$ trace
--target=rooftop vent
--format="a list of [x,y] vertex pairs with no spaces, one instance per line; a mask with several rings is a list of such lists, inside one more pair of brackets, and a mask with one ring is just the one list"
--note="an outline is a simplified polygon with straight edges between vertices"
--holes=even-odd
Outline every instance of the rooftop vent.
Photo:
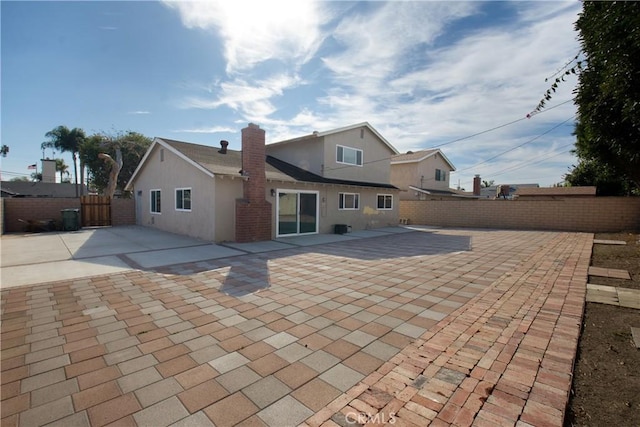
[[229,142],[225,140],[222,140],[220,141],[221,149],[217,151],[221,154],[226,154],[227,152],[227,148],[229,144]]

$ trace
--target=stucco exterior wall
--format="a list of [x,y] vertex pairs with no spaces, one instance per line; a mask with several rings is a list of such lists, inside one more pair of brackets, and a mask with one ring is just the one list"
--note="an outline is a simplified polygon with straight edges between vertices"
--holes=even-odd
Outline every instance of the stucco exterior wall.
[[[134,193],[139,206],[137,210],[137,224],[157,228],[174,233],[187,235],[209,241],[217,241],[215,198],[218,182],[161,146],[156,146],[151,153],[145,166],[139,173],[134,186]],[[191,211],[180,211],[176,210],[175,190],[179,188],[191,188]],[[157,214],[151,213],[151,190],[161,190],[161,213]]]
[[[329,135],[324,137],[324,176],[329,178],[349,180],[363,182],[390,183],[390,158],[394,153],[373,133],[367,127],[363,127]],[[363,167],[336,162],[336,149],[337,145],[363,150]]]
[[316,174],[322,176],[323,172],[323,157],[324,143],[322,137],[297,141],[280,145],[266,145],[266,154]]
[[216,183],[215,188],[216,188],[214,201],[215,217],[216,242],[221,242],[226,241],[230,242],[235,241],[235,226],[236,217],[235,202],[237,198],[242,197],[243,191],[243,179],[218,176],[215,179]]
[[[437,152],[435,155],[427,158],[420,162],[393,164],[391,166],[391,183],[402,191],[400,196],[402,200],[418,200],[419,198],[413,191],[409,191],[409,186],[414,186],[420,188],[439,190],[450,190],[450,175],[451,171],[449,166]],[[436,168],[446,172],[446,181],[435,181]]]
[[[397,225],[399,220],[399,199],[397,190],[379,189],[357,187],[313,185],[297,183],[286,183],[268,182],[265,194],[266,200],[272,204],[274,225],[273,230],[273,238],[276,238],[278,216],[276,199],[270,195],[273,189],[277,195],[278,190],[311,191],[318,191],[319,217],[319,234],[333,233],[335,224],[345,224],[351,227],[352,231],[378,228]],[[339,193],[358,193],[360,201],[358,210],[339,210]],[[389,194],[393,196],[393,210],[377,210],[377,198],[378,194]]]

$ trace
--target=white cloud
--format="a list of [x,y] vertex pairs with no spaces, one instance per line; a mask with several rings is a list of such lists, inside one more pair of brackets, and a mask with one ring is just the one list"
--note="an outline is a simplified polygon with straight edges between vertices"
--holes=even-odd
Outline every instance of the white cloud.
[[143,110],[139,110],[135,111],[131,111],[126,114],[135,115],[144,115],[151,114],[151,112]]
[[220,126],[216,126],[212,127],[208,127],[188,129],[173,130],[172,132],[177,133],[203,133],[207,134],[212,133],[210,134],[217,133],[232,133],[237,132],[237,129],[235,128]]
[[[166,2],[168,6],[178,11],[185,26],[212,30],[221,37],[228,75],[181,104],[183,108],[231,109],[244,120],[257,123],[267,130],[267,140],[274,141],[360,122],[368,121],[401,151],[428,148],[522,118],[534,108],[551,83],[543,81],[579,51],[573,24],[581,7],[579,2],[510,2],[502,4],[504,13],[511,12],[510,19],[497,20],[488,15],[482,25],[450,33],[451,28],[468,18],[478,23],[487,4],[474,2],[359,2],[355,3],[294,1],[290,2]],[[495,131],[442,147],[447,156],[462,170],[545,132],[558,123],[573,116],[576,107],[567,104]],[[567,124],[562,132],[552,132],[531,144],[457,176],[468,181],[474,173],[491,174],[510,164],[532,157],[530,151],[545,153],[566,139],[572,124]],[[557,182],[567,169],[547,166],[572,160],[572,154],[565,153],[535,168],[549,182]],[[574,78],[563,84],[548,107],[573,98]],[[522,170],[502,173],[502,177],[514,183]]]
[[274,59],[297,67],[313,56],[322,40],[320,28],[325,17],[318,8],[316,2],[304,0],[279,0],[265,1],[245,0],[223,1],[225,0],[196,2],[186,1],[165,1],[166,5],[178,11],[185,26],[189,28],[214,29],[218,32],[224,43],[224,54],[227,61],[227,73],[234,73],[249,69],[260,63]]

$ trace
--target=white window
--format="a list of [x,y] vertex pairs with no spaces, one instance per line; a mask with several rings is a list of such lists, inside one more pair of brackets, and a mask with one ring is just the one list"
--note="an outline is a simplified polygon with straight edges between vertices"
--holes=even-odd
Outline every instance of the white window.
[[438,181],[446,181],[446,171],[438,169],[436,169],[435,174],[435,180]]
[[359,210],[359,194],[355,193],[339,193],[339,210]]
[[359,149],[356,149],[344,146],[337,145],[336,148],[337,148],[336,153],[337,151],[336,159],[337,163],[341,163],[345,164],[361,166],[363,165],[363,151]]
[[392,210],[393,208],[393,196],[388,194],[378,194],[377,197],[377,209],[380,210]]
[[161,212],[161,190],[151,190],[150,193],[150,211],[151,213],[160,214]]
[[175,194],[175,199],[176,203],[175,208],[179,211],[191,211],[191,188],[177,188]]

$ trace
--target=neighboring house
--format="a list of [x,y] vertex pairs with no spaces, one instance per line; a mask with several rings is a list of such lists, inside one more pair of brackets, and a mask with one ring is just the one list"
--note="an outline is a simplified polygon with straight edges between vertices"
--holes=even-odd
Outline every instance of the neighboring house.
[[548,187],[542,188],[528,187],[516,189],[515,197],[521,200],[537,200],[548,199],[586,197],[596,197],[596,186],[587,186],[581,187],[577,186],[575,187]]
[[[1,181],[1,187],[2,197],[43,197],[66,198],[76,198],[76,193],[75,184],[67,183],[41,182],[13,181]],[[78,183],[78,194],[87,194],[86,186],[81,187]],[[84,189],[84,193],[80,192]]]
[[400,200],[426,200],[434,198],[453,197],[464,197],[461,193],[450,188],[450,173],[456,169],[446,156],[438,148],[413,152],[393,156],[391,160],[391,183],[400,189]]
[[245,242],[271,239],[284,236],[320,233],[333,233],[338,224],[354,230],[381,227],[398,224],[398,190],[390,182],[389,158],[398,152],[366,122],[356,125],[271,144],[265,146],[265,131],[253,123],[242,130],[242,151],[229,150],[227,141],[221,141],[221,147],[212,147],[156,137],[126,187],[135,194],[137,223],[216,242],[227,241]]

